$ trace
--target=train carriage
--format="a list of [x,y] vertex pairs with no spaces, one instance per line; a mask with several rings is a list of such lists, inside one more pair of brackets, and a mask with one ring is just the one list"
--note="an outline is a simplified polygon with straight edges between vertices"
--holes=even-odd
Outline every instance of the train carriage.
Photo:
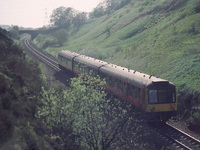
[[166,80],[149,75],[142,73],[136,71],[112,64],[93,58],[75,53],[68,51],[61,51],[58,56],[61,69],[64,68],[76,74],[83,73],[90,76],[95,76],[99,75],[102,79],[106,79],[106,83],[105,88],[107,91],[120,98],[127,101],[135,106],[141,110],[148,113],[150,112],[155,113],[166,113],[170,114],[171,112],[175,112],[177,109],[176,90],[174,85],[170,82]]
[[87,75],[93,76],[97,76],[99,74],[99,70],[101,67],[102,66],[106,65],[109,63],[93,58],[83,55],[80,56],[75,58],[74,59],[74,65],[73,63],[74,67],[73,65],[74,71],[74,73],[79,74],[79,73],[83,73]]
[[61,51],[58,55],[58,61],[59,67],[63,70],[67,70],[73,72],[73,61],[74,63],[73,59],[79,56],[80,54],[75,53],[68,51],[63,51],[65,50]]
[[[131,103],[137,107],[145,111],[146,112],[159,112],[172,111],[176,111],[177,104],[176,99],[176,93],[175,86],[171,83],[169,81],[165,80],[152,76],[132,70],[111,64],[108,64],[100,69],[100,76],[105,75],[103,76],[107,76],[107,78],[112,77],[112,79],[107,79],[107,85],[108,83],[107,89],[122,99],[129,101]],[[113,84],[108,81],[113,81]]]

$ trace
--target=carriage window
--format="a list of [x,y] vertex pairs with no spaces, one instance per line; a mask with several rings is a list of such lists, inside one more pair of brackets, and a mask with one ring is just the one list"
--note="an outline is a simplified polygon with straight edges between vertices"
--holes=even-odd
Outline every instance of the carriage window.
[[141,89],[139,88],[137,88],[137,97],[139,101],[141,98]]
[[76,61],[74,65],[76,66],[74,68],[78,70],[79,70],[79,63],[77,62]]
[[58,56],[58,58],[61,62],[61,56]]
[[66,59],[63,57],[62,58],[62,62],[65,62]]
[[69,60],[69,65],[72,66],[72,62],[73,61]]
[[123,92],[126,93],[127,93],[127,83],[126,82],[122,82],[123,84]]
[[63,61],[63,57],[60,56],[59,58],[62,63]]
[[81,65],[81,71],[86,74],[88,74],[88,69],[86,65]]
[[100,72],[99,74],[102,81],[105,79],[106,79],[106,75],[105,74]]
[[113,86],[113,81],[112,77],[108,76],[107,76],[106,80],[108,85]]
[[149,90],[149,103],[158,103],[157,96],[157,90]]
[[128,84],[127,90],[127,94],[130,95],[131,95],[132,91],[131,93],[131,85]]
[[71,62],[68,58],[67,61],[66,59],[67,65],[71,66]]
[[115,79],[115,89],[116,87],[119,91],[121,88],[121,80],[117,79]]
[[89,71],[87,67],[88,66],[84,66],[84,72],[85,74],[89,74]]
[[92,69],[88,69],[89,73],[89,75],[94,77],[97,76],[97,72],[96,71]]

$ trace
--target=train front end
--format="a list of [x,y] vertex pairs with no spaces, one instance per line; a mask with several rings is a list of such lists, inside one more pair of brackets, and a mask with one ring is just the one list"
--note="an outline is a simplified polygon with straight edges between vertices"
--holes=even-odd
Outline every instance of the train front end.
[[145,111],[155,113],[160,115],[158,116],[165,118],[169,118],[174,115],[176,114],[177,108],[176,90],[175,86],[171,83],[165,80],[161,81],[154,81],[146,87],[146,104]]

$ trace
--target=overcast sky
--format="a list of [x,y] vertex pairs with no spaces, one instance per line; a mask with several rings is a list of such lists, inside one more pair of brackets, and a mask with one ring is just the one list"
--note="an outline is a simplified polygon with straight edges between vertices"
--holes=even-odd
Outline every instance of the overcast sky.
[[45,16],[49,17],[54,9],[59,7],[61,6],[74,8],[76,10],[88,12],[90,12],[103,0],[0,0],[0,24],[3,25],[16,25],[26,27],[35,27],[33,28],[41,27],[44,25],[48,23],[48,21]]

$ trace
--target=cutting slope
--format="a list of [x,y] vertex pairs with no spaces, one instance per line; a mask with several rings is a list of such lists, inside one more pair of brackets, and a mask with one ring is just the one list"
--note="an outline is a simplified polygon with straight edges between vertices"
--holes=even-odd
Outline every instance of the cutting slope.
[[70,32],[70,41],[66,42],[64,47],[55,49],[51,47],[47,48],[49,52],[55,55],[62,49],[66,49],[74,51],[123,66],[160,77],[169,80],[177,85],[179,91],[187,90],[200,92],[200,49],[199,45],[200,41],[200,5],[199,0],[146,0],[142,1],[136,0],[118,10],[114,11],[107,15],[91,20],[78,30],[71,27]]

